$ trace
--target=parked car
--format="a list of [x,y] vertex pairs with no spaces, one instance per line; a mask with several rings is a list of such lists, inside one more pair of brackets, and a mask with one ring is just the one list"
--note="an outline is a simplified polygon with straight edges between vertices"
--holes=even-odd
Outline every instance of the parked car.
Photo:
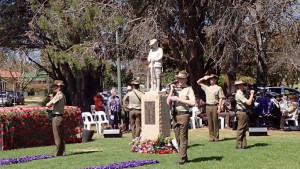
[[266,90],[270,92],[274,92],[282,95],[288,95],[293,93],[299,96],[300,96],[300,92],[296,89],[287,87],[265,87]]
[[12,103],[21,104],[23,105],[25,103],[25,99],[24,98],[23,93],[14,91],[6,91],[6,94],[9,95],[10,98],[12,98]]
[[17,92],[16,97],[16,103],[19,104],[24,105],[25,101],[25,100],[24,96],[22,92]]
[[10,96],[4,93],[3,93],[1,94],[0,95],[0,105],[3,106],[12,106],[12,98],[8,97]]

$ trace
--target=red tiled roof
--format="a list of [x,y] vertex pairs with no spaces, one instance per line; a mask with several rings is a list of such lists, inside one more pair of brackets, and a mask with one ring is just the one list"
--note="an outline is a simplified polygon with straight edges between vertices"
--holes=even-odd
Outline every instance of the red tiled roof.
[[16,77],[20,77],[21,75],[21,73],[19,72],[12,72],[8,71],[0,70],[1,77],[6,78]]

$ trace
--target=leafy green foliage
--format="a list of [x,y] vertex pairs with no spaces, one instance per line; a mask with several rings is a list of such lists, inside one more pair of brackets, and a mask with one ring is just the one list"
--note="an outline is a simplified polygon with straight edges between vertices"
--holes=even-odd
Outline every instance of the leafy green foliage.
[[27,30],[29,29],[29,25],[28,24],[32,17],[32,14],[30,10],[27,10],[31,7],[30,6],[29,2],[25,0],[1,0],[0,3],[0,46],[3,47],[7,47],[14,48],[22,46],[31,46],[32,44],[28,39],[26,35],[25,35]]
[[[106,69],[104,73],[104,83],[105,89],[109,89],[117,86],[117,69],[116,65],[109,63],[106,64]],[[121,84],[123,87],[126,86],[130,85],[130,83],[133,78],[133,76],[130,70],[128,70],[124,67],[125,68],[121,69]]]

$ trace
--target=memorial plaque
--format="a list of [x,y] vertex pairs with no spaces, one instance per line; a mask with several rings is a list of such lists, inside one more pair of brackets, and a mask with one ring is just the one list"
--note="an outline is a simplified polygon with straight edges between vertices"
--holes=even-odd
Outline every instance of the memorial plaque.
[[145,104],[145,124],[154,124],[155,126],[155,101],[146,101]]
[[170,116],[169,111],[170,111],[169,107],[167,103],[167,96],[163,95],[158,94],[160,93],[154,92],[148,92],[141,96],[141,123],[142,121],[141,137],[144,139],[155,139],[159,136],[168,137],[170,136],[170,131],[171,127],[170,122]]

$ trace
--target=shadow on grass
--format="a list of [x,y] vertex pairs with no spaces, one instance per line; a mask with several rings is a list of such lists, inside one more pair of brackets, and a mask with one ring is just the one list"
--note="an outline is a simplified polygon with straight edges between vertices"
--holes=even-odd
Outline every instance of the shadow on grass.
[[213,156],[209,157],[204,157],[196,158],[188,161],[191,162],[197,162],[210,161],[214,160],[221,161],[223,157],[224,156]]
[[66,155],[70,156],[73,155],[86,154],[99,152],[103,152],[102,151],[94,150],[90,151],[85,151],[71,152],[72,153]]
[[221,140],[218,140],[222,142],[223,141],[235,140],[236,138],[237,137],[234,137],[230,138],[225,138]]
[[255,147],[262,147],[270,145],[267,143],[256,143],[256,144],[248,146],[247,148],[249,149]]
[[205,146],[202,144],[194,144],[192,145],[188,145],[188,149],[189,148],[200,146]]

